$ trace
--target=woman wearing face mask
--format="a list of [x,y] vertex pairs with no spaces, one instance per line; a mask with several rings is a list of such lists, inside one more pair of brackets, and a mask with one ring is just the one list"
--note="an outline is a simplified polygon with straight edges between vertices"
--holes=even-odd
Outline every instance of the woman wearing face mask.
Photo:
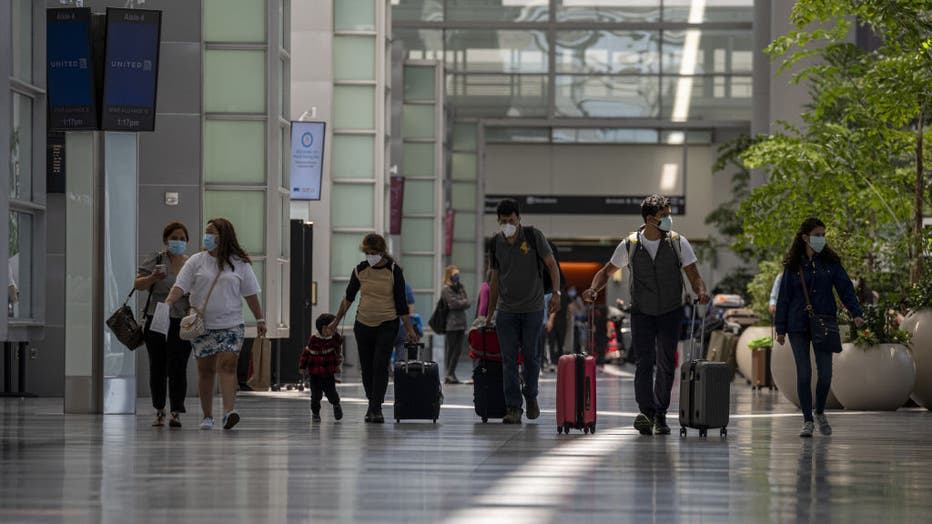
[[345,295],[335,319],[329,326],[335,333],[358,293],[361,297],[357,310],[354,331],[359,355],[362,378],[369,406],[365,418],[366,423],[384,423],[382,407],[388,383],[388,366],[401,317],[406,332],[408,342],[415,343],[419,338],[410,321],[409,310],[405,294],[405,281],[403,271],[387,253],[387,245],[384,237],[373,233],[365,236],[359,248],[365,255],[365,260],[354,268]]
[[458,267],[451,265],[446,267],[444,278],[444,287],[442,291],[442,297],[449,310],[446,321],[445,340],[445,358],[446,372],[444,382],[448,384],[461,384],[455,374],[457,365],[466,343],[466,338],[465,334],[467,326],[466,311],[471,305],[465,289],[460,280],[460,271]]
[[830,435],[833,431],[824,412],[831,384],[833,352],[841,348],[823,347],[815,348],[814,354],[818,371],[814,418],[811,391],[811,378],[810,345],[812,341],[809,302],[812,314],[838,316],[834,290],[853,317],[857,327],[863,325],[862,310],[855,293],[853,285],[837,254],[827,246],[825,237],[826,229],[825,224],[817,218],[808,218],[800,227],[784,260],[784,271],[775,316],[775,326],[778,343],[784,344],[788,334],[797,369],[797,390],[804,419],[804,425],[799,437],[812,437],[816,421],[822,435]]
[[163,229],[163,248],[149,256],[138,269],[135,290],[149,290],[150,295],[145,332],[145,344],[147,349],[149,365],[149,386],[156,417],[152,425],[156,427],[164,427],[166,415],[166,381],[170,400],[171,418],[168,425],[174,428],[181,427],[180,414],[185,412],[184,402],[187,388],[186,370],[191,351],[190,343],[179,338],[181,318],[187,314],[188,302],[186,297],[180,297],[170,310],[170,328],[167,336],[149,330],[157,303],[165,301],[174,285],[177,277],[188,258],[185,252],[189,235],[185,226],[179,222],[171,222]]
[[255,317],[259,336],[265,336],[266,326],[258,296],[260,289],[249,256],[239,244],[233,225],[223,217],[209,220],[203,240],[204,250],[192,256],[184,266],[166,302],[171,306],[185,294],[189,292],[191,305],[198,308],[203,318],[206,333],[191,342],[197,362],[199,394],[204,417],[199,428],[206,430],[213,429],[213,396],[216,377],[219,373],[224,413],[222,423],[224,430],[232,429],[241,419],[235,408],[235,398],[238,387],[236,372],[239,353],[246,334],[241,302],[245,301]]

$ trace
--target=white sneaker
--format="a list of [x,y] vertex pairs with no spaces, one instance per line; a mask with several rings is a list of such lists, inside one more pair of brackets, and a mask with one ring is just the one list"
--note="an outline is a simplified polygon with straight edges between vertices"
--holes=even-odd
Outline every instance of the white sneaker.
[[214,418],[212,417],[204,417],[201,423],[200,424],[200,429],[203,430],[212,430],[214,425]]
[[222,425],[223,429],[227,430],[231,429],[239,422],[240,418],[238,414],[235,410],[232,410],[223,416]]
[[815,414],[815,421],[818,425],[819,430],[822,435],[827,436],[832,435],[832,428],[827,419],[826,414]]
[[800,431],[799,436],[805,438],[811,438],[813,435],[814,427],[814,423],[811,421],[805,421],[804,424],[803,429]]

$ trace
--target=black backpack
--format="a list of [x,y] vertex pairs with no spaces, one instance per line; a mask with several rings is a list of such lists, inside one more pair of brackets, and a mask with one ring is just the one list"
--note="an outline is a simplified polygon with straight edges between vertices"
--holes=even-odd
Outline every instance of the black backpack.
[[[535,250],[537,261],[538,274],[542,279],[545,294],[550,293],[554,288],[550,274],[540,256],[540,252],[537,247],[537,240],[534,226],[522,226],[522,230],[530,248]],[[566,279],[559,264],[559,260],[557,257],[557,253],[552,243],[550,243],[552,253],[557,264],[561,286],[557,289],[562,289]],[[490,244],[490,262],[495,265],[495,248],[497,235],[492,237]]]

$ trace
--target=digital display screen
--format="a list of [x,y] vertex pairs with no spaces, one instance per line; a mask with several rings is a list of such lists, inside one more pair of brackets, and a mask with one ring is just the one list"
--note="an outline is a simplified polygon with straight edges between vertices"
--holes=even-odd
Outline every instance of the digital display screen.
[[95,98],[94,67],[91,50],[91,12],[89,8],[47,9],[47,65],[49,126],[50,130],[94,130],[98,128],[98,118]]
[[104,87],[102,117],[102,129],[114,131],[154,131],[155,120],[160,36],[161,11],[108,8],[106,46],[104,66]]
[[292,122],[291,129],[291,161],[290,166],[291,200],[320,200],[321,196],[322,167],[324,155],[325,122]]

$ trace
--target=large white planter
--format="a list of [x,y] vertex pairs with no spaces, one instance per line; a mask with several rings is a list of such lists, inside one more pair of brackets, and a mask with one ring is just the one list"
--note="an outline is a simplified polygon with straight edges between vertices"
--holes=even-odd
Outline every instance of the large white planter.
[[918,404],[928,409],[932,409],[932,308],[927,308],[909,314],[900,327],[912,334],[910,346],[916,366],[916,382],[911,397]]
[[[788,337],[786,343],[781,346],[775,339],[771,359],[771,371],[775,384],[784,397],[797,407],[801,406],[797,392],[797,376],[795,362],[789,342]],[[810,360],[812,372],[811,392],[814,401],[815,393],[817,382],[817,369],[813,352],[810,345]],[[841,405],[833,393],[834,385],[833,380],[833,389],[830,393],[826,405],[827,409],[841,409]]]
[[882,344],[868,348],[858,347],[851,343],[845,343],[842,352],[834,355],[833,391],[844,407],[850,410],[895,411],[905,403],[913,390],[916,379],[916,367],[908,347],[900,344]]
[[745,329],[745,330],[739,338],[736,351],[736,357],[738,370],[747,380],[751,380],[753,371],[752,366],[752,353],[748,347],[752,341],[763,337],[767,337],[771,335],[771,328],[766,326],[752,326]]

